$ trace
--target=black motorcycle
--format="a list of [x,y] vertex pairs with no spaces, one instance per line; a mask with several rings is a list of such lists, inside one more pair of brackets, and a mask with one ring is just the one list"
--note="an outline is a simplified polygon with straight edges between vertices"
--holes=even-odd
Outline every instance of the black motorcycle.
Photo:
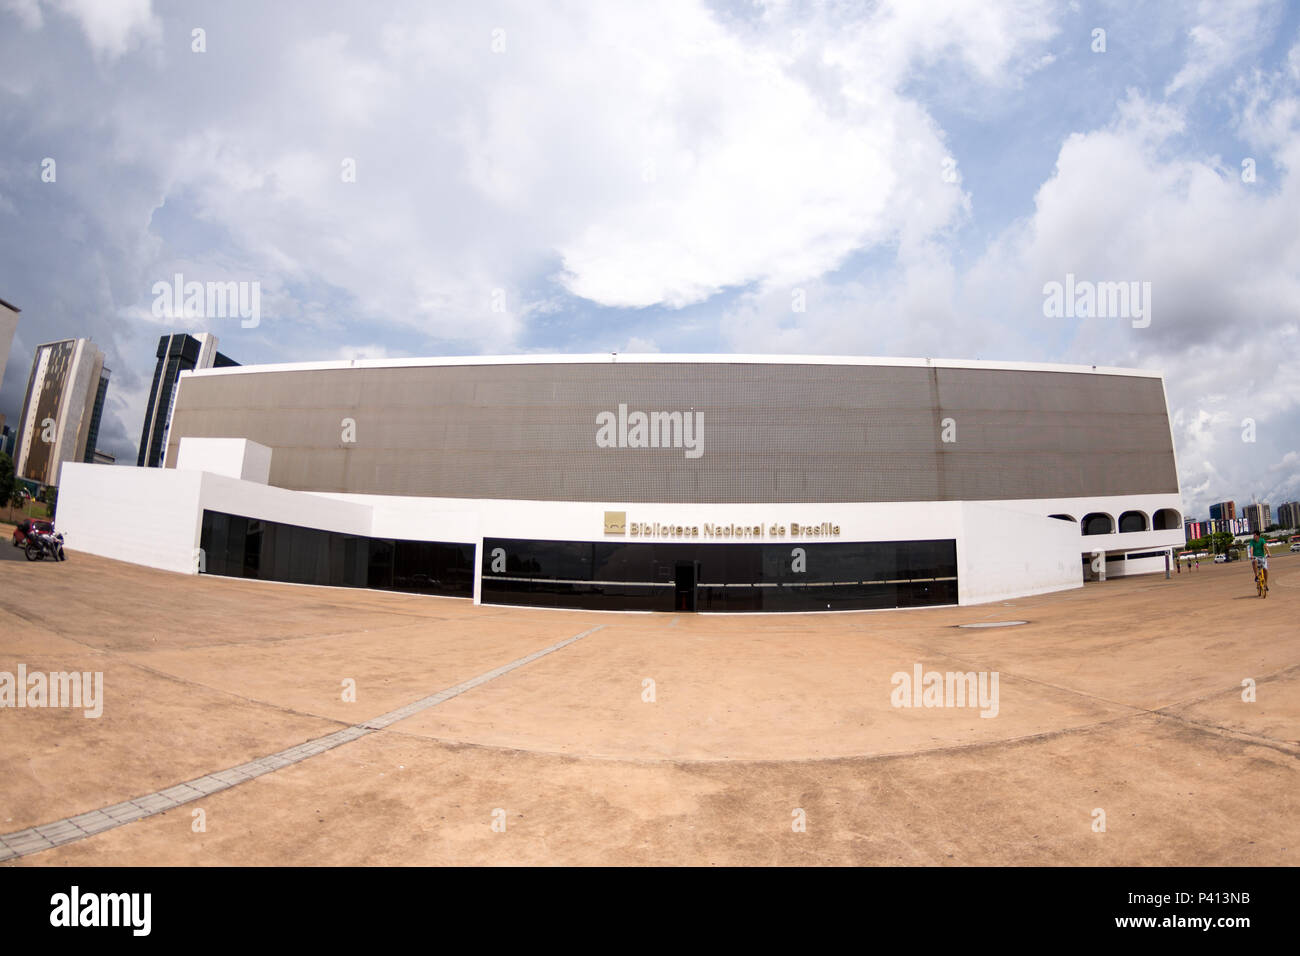
[[25,556],[30,561],[37,561],[49,556],[52,560],[61,561],[66,560],[63,544],[63,535],[59,533],[49,533],[33,532],[29,536],[25,546]]

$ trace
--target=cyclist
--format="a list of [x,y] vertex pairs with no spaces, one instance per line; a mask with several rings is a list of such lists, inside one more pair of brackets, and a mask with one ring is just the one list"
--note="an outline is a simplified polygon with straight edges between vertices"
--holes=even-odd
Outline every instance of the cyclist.
[[1264,574],[1264,588],[1268,591],[1268,551],[1266,542],[1257,530],[1248,545],[1252,560],[1252,576],[1262,567]]

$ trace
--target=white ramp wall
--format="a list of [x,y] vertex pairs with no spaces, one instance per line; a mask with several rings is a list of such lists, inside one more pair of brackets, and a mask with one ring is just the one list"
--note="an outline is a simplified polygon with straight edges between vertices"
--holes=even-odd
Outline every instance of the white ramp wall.
[[981,502],[962,504],[962,535],[958,540],[959,602],[964,605],[990,602],[1029,595],[1083,587],[1079,528],[1073,523],[1001,506]]
[[[1083,586],[1079,524],[1045,517],[1043,508],[1001,502],[804,505],[706,505],[646,506],[611,503],[514,502],[316,494],[294,491],[225,475],[181,469],[135,468],[69,463],[60,495],[58,522],[69,549],[178,572],[195,573],[203,509],[354,535],[480,543],[484,535],[562,540],[603,540],[603,510],[626,510],[633,519],[666,517],[684,523],[768,523],[795,519],[811,522],[833,518],[842,526],[840,540],[900,540],[953,537],[957,542],[960,604],[978,604]],[[1180,531],[1113,536],[1143,539],[1137,545]]]
[[56,529],[64,534],[68,551],[89,553],[170,571],[194,573],[201,522],[200,492],[203,476],[200,472],[155,468],[132,468],[69,462],[64,464],[56,514]]
[[266,484],[268,480],[273,449],[267,446],[241,438],[205,438],[181,437],[179,446],[176,468],[181,470],[202,471],[237,479]]
[[372,536],[373,513],[369,505],[332,499],[207,472],[162,468],[138,468],[69,463],[64,472],[64,483],[60,488],[56,523],[68,549],[181,573],[196,573],[204,509],[356,535]]

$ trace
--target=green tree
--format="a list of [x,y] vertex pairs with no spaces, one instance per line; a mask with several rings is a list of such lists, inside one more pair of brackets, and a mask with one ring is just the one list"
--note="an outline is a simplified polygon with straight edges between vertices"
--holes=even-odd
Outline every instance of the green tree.
[[17,491],[17,485],[14,464],[10,456],[4,453],[0,453],[0,507],[8,507],[11,503],[18,504]]
[[48,509],[48,517],[50,521],[54,521],[57,506],[58,490],[57,486],[49,486],[45,492],[45,499]]
[[1231,547],[1234,541],[1234,536],[1228,532],[1216,532],[1211,537],[1211,542],[1213,553],[1226,553]]

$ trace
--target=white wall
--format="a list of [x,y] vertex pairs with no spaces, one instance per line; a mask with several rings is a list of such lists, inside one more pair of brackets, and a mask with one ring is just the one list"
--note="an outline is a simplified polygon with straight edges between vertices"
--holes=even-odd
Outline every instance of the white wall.
[[[1121,577],[1148,574],[1164,574],[1166,562],[1163,555],[1158,557],[1133,559],[1118,561],[1108,560],[1107,567],[1108,577]],[[1173,564],[1173,557],[1168,564],[1170,573],[1176,573]]]
[[325,497],[202,472],[202,483],[199,508],[341,533],[365,536],[373,536],[373,510],[369,504],[332,500]]
[[1031,511],[985,502],[971,502],[962,506],[962,534],[958,544],[959,576],[959,603],[977,604],[1083,586],[1078,526]]
[[203,473],[150,468],[121,467],[70,462],[64,464],[56,514],[56,529],[65,535],[65,546],[71,551],[95,554],[169,571],[193,573],[201,518],[200,491]]
[[200,471],[265,484],[269,479],[272,451],[270,447],[242,438],[208,438],[182,437],[179,444],[176,468],[182,470]]
[[367,505],[335,501],[308,494],[193,470],[123,467],[67,462],[59,492],[56,523],[68,549],[183,573],[196,573],[196,556],[200,541],[203,509],[208,509],[351,534],[371,536],[372,512]]
[[[806,543],[954,538],[957,542],[960,603],[980,603],[1082,586],[1081,554],[1095,549],[1135,551],[1182,545],[1183,529],[1083,537],[1077,524],[1047,517],[1056,512],[1080,518],[1087,511],[1145,510],[1149,516],[1158,507],[1181,509],[1176,495],[1024,501],[801,504],[655,504],[513,501],[302,493],[219,474],[181,469],[151,469],[71,464],[61,489],[58,520],[70,549],[193,574],[204,509],[356,535],[473,543],[481,548],[484,537],[601,541],[614,540],[787,543],[792,547]],[[606,537],[603,518],[606,510],[627,512],[627,520],[692,525],[781,525],[838,523],[839,536],[730,537],[664,538]],[[1164,570],[1149,559],[1126,569],[1130,574],[1146,565]]]

